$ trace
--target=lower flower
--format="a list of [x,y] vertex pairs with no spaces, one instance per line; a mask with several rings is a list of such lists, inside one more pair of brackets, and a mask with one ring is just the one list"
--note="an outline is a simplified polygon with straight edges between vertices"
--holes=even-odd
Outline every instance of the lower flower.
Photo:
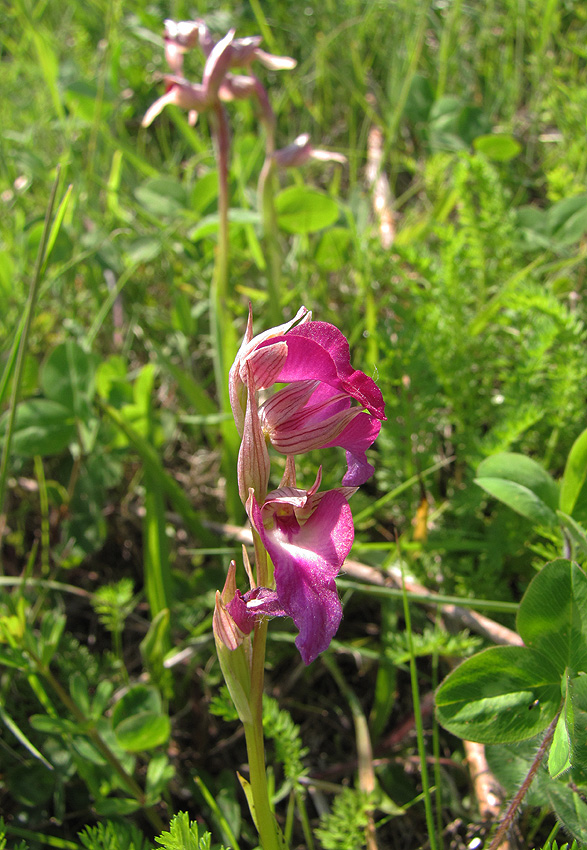
[[237,627],[245,634],[251,633],[257,619],[262,616],[290,616],[299,630],[296,645],[305,663],[309,664],[328,647],[339,626],[342,616],[342,608],[334,581],[352,545],[354,534],[352,515],[346,497],[355,490],[346,488],[318,493],[320,474],[315,485],[307,491],[291,487],[283,487],[270,493],[260,507],[251,489],[247,503],[249,517],[274,565],[275,588],[256,588],[243,595],[237,590],[227,609]]

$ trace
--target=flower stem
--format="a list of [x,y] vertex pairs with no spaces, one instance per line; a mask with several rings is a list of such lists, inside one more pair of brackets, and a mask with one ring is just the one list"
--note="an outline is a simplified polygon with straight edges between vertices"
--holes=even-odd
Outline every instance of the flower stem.
[[[236,349],[235,333],[228,307],[229,282],[228,278],[229,260],[229,187],[228,180],[229,166],[230,134],[226,112],[220,105],[211,116],[211,128],[218,171],[218,242],[215,260],[215,267],[210,289],[210,329],[214,353],[214,369],[217,397],[223,413],[230,413],[230,404],[228,389],[228,365]],[[227,419],[221,425],[223,444],[223,467],[227,483],[226,498],[228,513],[235,520],[240,519],[243,513],[237,488],[231,485],[238,452],[237,437],[231,422]]]
[[282,261],[276,212],[274,200],[274,179],[275,167],[273,159],[268,153],[259,176],[258,187],[258,200],[263,222],[264,239],[269,268],[268,273],[268,284],[269,304],[272,320],[277,324],[282,321],[281,308],[281,287],[280,282]]
[[266,639],[268,620],[264,619],[255,628],[252,659],[250,703],[252,722],[243,724],[244,726],[254,807],[254,817],[263,850],[283,850],[284,846],[280,838],[276,821],[270,803],[266,774],[263,729],[262,706]]

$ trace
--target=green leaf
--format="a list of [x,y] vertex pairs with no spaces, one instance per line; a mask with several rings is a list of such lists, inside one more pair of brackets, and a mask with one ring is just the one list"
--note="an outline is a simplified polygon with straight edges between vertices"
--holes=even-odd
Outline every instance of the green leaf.
[[69,340],[55,348],[51,353],[43,366],[40,377],[40,387],[47,398],[60,404],[71,412],[77,419],[86,420],[90,414],[90,405],[95,389],[95,359],[74,342]]
[[587,675],[581,673],[578,677],[568,679],[567,696],[570,700],[572,705],[572,723],[569,723],[571,748],[571,763],[573,768],[579,768],[584,774],[587,770],[587,739],[585,735],[585,729],[587,729]]
[[547,795],[552,807],[566,829],[583,845],[587,842],[587,806],[578,794],[561,782],[552,782],[548,788]]
[[76,670],[72,675],[69,682],[70,693],[74,701],[83,714],[88,716],[90,712],[90,700],[87,681],[85,677],[80,671]]
[[412,79],[409,90],[404,109],[404,114],[408,120],[414,123],[423,122],[427,120],[434,100],[434,93],[432,87],[428,78],[418,74],[415,74]]
[[561,700],[560,686],[561,675],[547,657],[532,649],[514,646],[491,647],[466,660],[447,677],[437,690],[436,701],[439,722],[449,731],[462,738],[488,744],[519,741],[532,737],[545,729],[558,711]]
[[571,748],[565,708],[559,716],[549,753],[548,766],[550,775],[554,780],[560,777],[570,769],[571,765]]
[[154,688],[139,684],[132,687],[127,691],[115,705],[112,712],[112,725],[115,730],[120,722],[126,718],[140,712],[145,712],[160,713],[162,708],[161,699],[158,693]]
[[[189,816],[186,812],[181,812],[172,818],[169,827],[169,831],[164,832],[154,840],[166,850],[209,850],[211,838],[210,833],[206,832],[201,836],[199,834],[197,821],[190,821]],[[218,850],[224,850],[223,846]]]
[[542,502],[538,496],[527,488],[515,482],[499,478],[482,477],[474,479],[475,483],[507,506],[536,524],[552,526],[556,525],[556,514]]
[[508,162],[517,156],[520,152],[522,148],[521,144],[512,136],[508,134],[488,134],[479,136],[473,140],[473,145],[474,149],[492,160],[500,162]]
[[485,459],[478,467],[475,482],[481,487],[520,514],[536,524],[557,525],[556,511],[559,501],[558,486],[552,477],[538,463],[521,454],[506,452],[502,452]]
[[162,745],[168,741],[171,730],[170,720],[168,716],[149,712],[143,712],[122,720],[115,729],[115,734],[120,745],[129,752],[139,752],[152,749]]
[[[15,428],[12,439],[12,452],[22,457],[30,458],[36,455],[45,456],[60,454],[76,439],[76,430],[74,420],[70,410],[59,403],[46,399],[30,399],[20,403],[17,408],[15,420]],[[0,443],[4,441],[7,419],[6,414],[0,421]]]
[[[260,220],[259,213],[253,210],[237,208],[230,208],[228,215],[230,236],[253,224],[259,224]],[[187,234],[192,244],[210,235],[217,233],[219,226],[219,213],[212,213],[202,218],[196,226]]]
[[130,689],[119,701],[114,707],[112,715],[112,726],[119,744],[127,751],[136,752],[151,749],[163,744],[168,740],[170,732],[170,721],[168,716],[162,713],[161,700],[159,694],[155,689],[142,685],[137,685]]
[[524,455],[510,452],[500,452],[485,459],[478,467],[476,475],[480,478],[499,478],[511,481],[524,486],[533,493],[548,507],[554,512],[559,506],[559,491],[558,486],[552,477],[540,464]]
[[573,444],[568,456],[560,488],[560,509],[565,513],[571,515],[587,476],[587,428],[579,436]]
[[587,670],[587,575],[573,562],[560,559],[546,564],[529,585],[520,604],[517,619],[518,632],[526,645],[544,654],[556,668],[562,676],[566,668],[570,668],[572,674]]
[[275,202],[279,226],[288,233],[295,234],[305,234],[318,231],[331,225],[337,220],[339,213],[338,205],[334,199],[323,193],[301,186],[293,186],[284,190],[277,195]]
[[343,267],[345,263],[349,261],[348,247],[351,240],[351,234],[348,228],[338,227],[333,227],[325,232],[321,238],[315,255],[315,259],[318,265],[327,272],[332,272],[337,271]]
[[565,246],[579,241],[587,230],[587,193],[558,201],[548,210],[547,215],[551,238],[559,246]]
[[151,804],[154,804],[164,791],[169,781],[173,778],[175,771],[174,767],[170,763],[166,753],[159,753],[150,758],[147,770],[146,783],[146,794]]
[[186,190],[179,182],[168,177],[158,177],[146,181],[135,190],[135,196],[139,203],[150,213],[156,216],[173,217],[179,214],[189,206]]
[[104,816],[125,816],[133,813],[137,811],[141,808],[141,804],[136,800],[132,798],[127,798],[109,797],[95,800],[94,807],[97,813]]
[[32,756],[42,762],[48,770],[53,770],[53,766],[47,760],[43,755],[34,745],[7,712],[0,705],[0,718],[20,743],[23,746],[29,751]]

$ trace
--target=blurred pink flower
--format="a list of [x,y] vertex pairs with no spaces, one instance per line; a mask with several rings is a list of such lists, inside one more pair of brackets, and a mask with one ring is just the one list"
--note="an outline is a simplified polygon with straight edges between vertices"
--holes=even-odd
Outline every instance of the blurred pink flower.
[[309,491],[285,486],[270,493],[260,507],[252,490],[246,505],[249,517],[274,565],[275,590],[255,588],[243,595],[237,590],[227,609],[237,628],[246,635],[251,632],[259,616],[290,616],[299,630],[296,645],[305,663],[309,664],[328,647],[339,626],[342,616],[342,608],[335,585],[335,579],[352,545],[354,534],[352,515],[346,497],[352,491],[343,489],[319,493],[320,472],[315,483]]
[[287,146],[274,152],[273,159],[279,167],[297,167],[303,165],[312,159],[322,161],[332,161],[344,164],[347,160],[345,156],[339,153],[314,148],[307,133],[297,137],[294,142]]
[[[261,37],[234,39],[235,32],[232,28],[220,41],[215,42],[204,22],[200,20],[176,22],[166,19],[164,36],[166,60],[173,74],[165,76],[167,87],[165,94],[154,102],[143,117],[142,126],[147,127],[167,105],[172,104],[188,110],[190,123],[195,124],[199,112],[220,106],[221,102],[247,98],[252,96],[258,99],[264,121],[273,124],[274,116],[266,91],[255,75],[236,75],[229,73],[230,69],[237,67],[249,68],[253,60],[259,60],[267,67],[275,70],[293,68],[297,63],[288,57],[278,57],[266,53],[259,48]],[[191,83],[183,78],[183,55],[197,43],[206,57],[202,83]]]

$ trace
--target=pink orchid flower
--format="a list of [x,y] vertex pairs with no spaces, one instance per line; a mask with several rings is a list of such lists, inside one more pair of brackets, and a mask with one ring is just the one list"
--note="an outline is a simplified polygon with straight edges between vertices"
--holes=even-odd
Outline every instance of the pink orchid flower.
[[[199,112],[219,108],[222,102],[254,97],[258,99],[264,121],[271,125],[274,123],[274,116],[266,91],[259,80],[253,74],[237,75],[230,73],[230,69],[237,67],[249,68],[253,60],[258,60],[267,67],[274,70],[290,69],[296,66],[296,61],[288,57],[271,56],[259,48],[262,37],[258,36],[235,40],[235,30],[231,29],[220,41],[215,42],[206,24],[202,20],[176,22],[166,19],[164,35],[165,58],[173,74],[165,76],[166,92],[151,105],[142,121],[142,126],[148,127],[167,105],[176,105],[189,111],[189,122],[195,125]],[[198,43],[206,58],[202,82],[193,84],[183,78],[183,56],[190,49]]]
[[[253,337],[251,313],[245,337],[229,375],[230,400],[237,427],[243,438],[239,460],[239,479],[241,498],[246,499],[249,487],[253,486],[259,498],[263,498],[268,480],[269,458],[266,446],[267,439],[282,454],[293,455],[316,449],[337,446],[345,448],[347,456],[347,471],[343,479],[343,485],[356,487],[368,480],[374,472],[364,453],[376,439],[385,416],[382,394],[373,380],[351,366],[349,345],[343,334],[332,324],[311,320],[310,312],[302,308],[292,321]],[[289,384],[259,403],[256,398],[260,392],[282,383]],[[253,463],[261,472],[254,481],[251,474]]]
[[300,631],[295,642],[304,662],[309,664],[328,647],[339,626],[342,616],[342,608],[334,582],[352,545],[354,531],[351,511],[346,498],[355,488],[318,492],[321,473],[309,491],[289,487],[282,487],[270,493],[260,507],[252,490],[246,505],[249,517],[274,565],[275,589],[255,588],[243,595],[238,591],[226,607],[237,628],[244,634],[250,634],[259,616],[290,616]]

